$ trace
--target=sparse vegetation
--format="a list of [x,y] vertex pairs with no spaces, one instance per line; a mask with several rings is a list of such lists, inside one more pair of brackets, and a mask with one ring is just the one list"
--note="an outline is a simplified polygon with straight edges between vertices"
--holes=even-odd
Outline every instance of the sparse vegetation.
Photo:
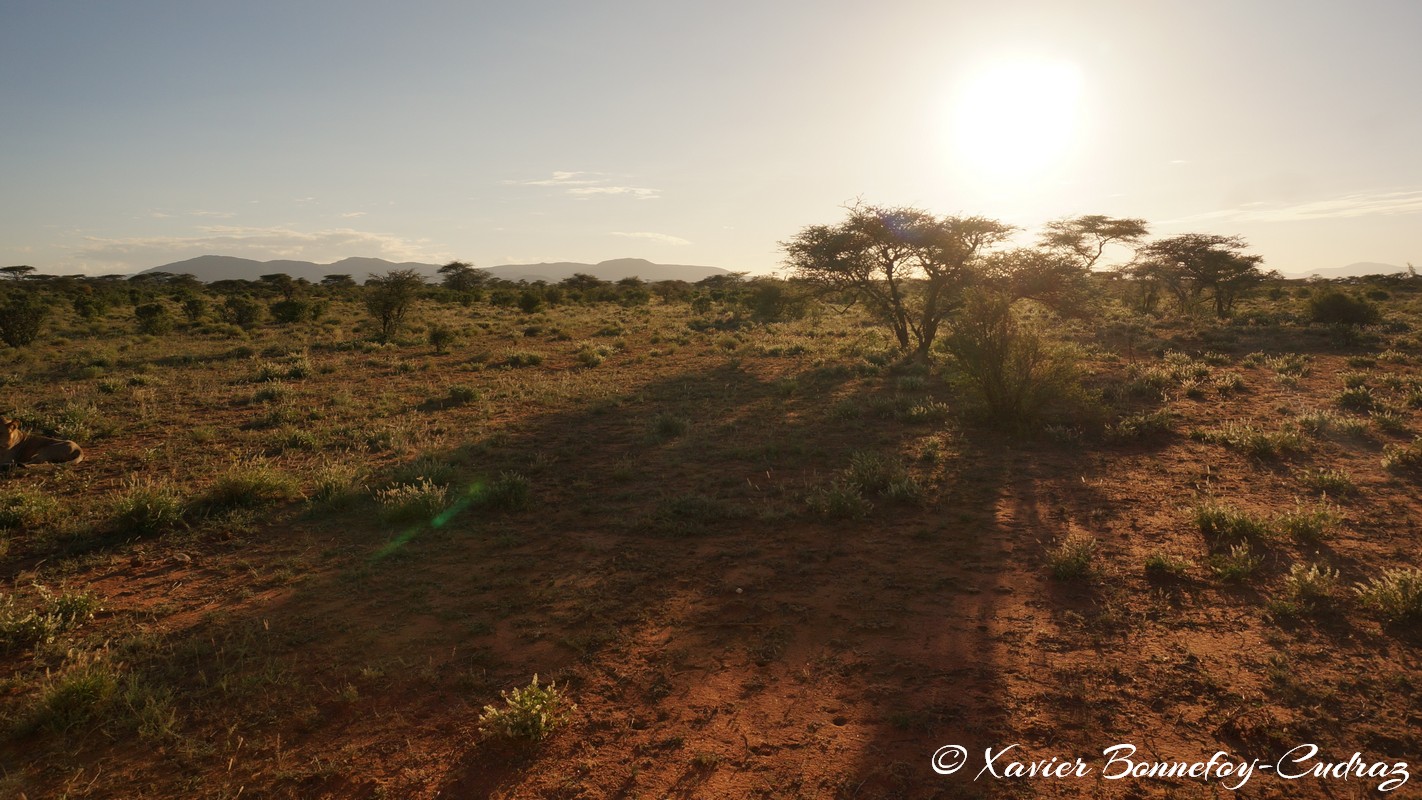
[[[952,298],[1004,312],[975,320],[955,305],[924,355],[912,331],[903,350],[889,320],[813,283],[728,277],[702,283],[597,281],[416,285],[405,320],[384,335],[366,300],[381,284],[37,282],[0,285],[52,297],[39,339],[1,352],[0,388],[24,431],[81,441],[86,461],[0,472],[1,639],[0,754],[17,765],[0,783],[33,796],[109,795],[139,785],[146,794],[340,792],[379,770],[390,794],[464,796],[498,790],[533,795],[737,791],[745,743],[722,734],[743,729],[758,748],[751,716],[794,685],[834,686],[825,703],[780,705],[794,730],[869,738],[887,763],[918,763],[921,746],[878,735],[885,726],[948,736],[970,715],[1043,749],[1047,727],[1073,746],[1093,746],[1080,731],[1155,728],[1179,734],[1178,715],[1225,708],[1219,739],[1266,745],[1300,724],[1331,748],[1362,742],[1402,759],[1411,688],[1422,674],[1394,655],[1410,641],[1412,572],[1398,566],[1416,542],[1422,384],[1417,293],[1399,278],[1375,304],[1388,322],[1364,329],[1310,326],[1303,285],[1271,278],[1217,307],[1214,288],[1175,290],[1127,271],[1110,278],[1080,268],[1097,250],[1088,244],[972,260],[978,295]],[[501,770],[505,743],[536,741],[500,690],[557,667],[559,696],[576,686],[589,737],[556,736],[519,754],[517,781]],[[871,766],[822,794],[932,794],[912,770]],[[397,741],[434,775],[425,784],[378,753],[343,762],[349,741]],[[429,732],[471,730],[487,704],[481,737],[451,770]],[[1030,688],[1034,722],[986,702],[989,681]],[[172,312],[171,334],[139,334],[133,309],[154,302]],[[1339,715],[1367,672],[1377,714],[1370,721]],[[1224,619],[1233,643],[1227,652],[1199,646]],[[282,317],[283,290],[322,313]],[[768,749],[754,757],[794,781],[784,757]],[[996,375],[1006,389],[992,401],[975,375]],[[552,762],[590,765],[552,775]],[[976,324],[979,349],[960,347]]]
[[1367,581],[1356,585],[1356,591],[1362,604],[1388,621],[1395,623],[1412,623],[1422,619],[1422,570],[1402,567],[1388,569]]
[[529,685],[501,693],[505,706],[486,705],[479,718],[479,730],[486,738],[531,743],[538,743],[569,722],[576,707],[554,683],[541,686],[536,674]]
[[1053,577],[1059,580],[1071,580],[1084,578],[1090,576],[1098,542],[1094,537],[1074,531],[1049,551],[1047,559],[1049,568]]

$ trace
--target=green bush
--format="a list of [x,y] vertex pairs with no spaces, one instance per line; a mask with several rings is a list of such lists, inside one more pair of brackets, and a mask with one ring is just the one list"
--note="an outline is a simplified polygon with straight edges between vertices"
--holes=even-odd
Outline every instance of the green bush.
[[292,324],[308,320],[314,320],[318,314],[318,306],[311,301],[299,298],[289,298],[274,303],[269,307],[273,320],[280,324]]
[[1374,304],[1362,298],[1333,289],[1327,289],[1312,296],[1308,303],[1308,310],[1311,321],[1323,324],[1364,325],[1376,324],[1380,319],[1380,312]]
[[1049,342],[1036,326],[1020,322],[1014,312],[1010,298],[997,294],[979,293],[972,296],[947,343],[963,371],[979,392],[991,417],[1000,424],[1022,426],[1037,422],[1048,407],[1057,407],[1077,399],[1081,392],[1077,353],[1072,348]]
[[23,291],[0,306],[0,339],[10,346],[17,348],[30,344],[38,337],[42,325],[49,313],[48,305],[43,302],[37,293],[29,291]]
[[174,321],[166,306],[158,301],[135,306],[134,312],[139,332],[152,335],[161,335],[171,332],[174,327]]
[[450,327],[438,324],[434,324],[429,327],[427,336],[429,344],[434,347],[437,353],[443,353],[447,347],[455,342],[457,338],[457,332]]
[[247,328],[253,326],[261,320],[263,310],[261,304],[249,297],[240,295],[228,297],[221,308],[221,316],[225,322]]

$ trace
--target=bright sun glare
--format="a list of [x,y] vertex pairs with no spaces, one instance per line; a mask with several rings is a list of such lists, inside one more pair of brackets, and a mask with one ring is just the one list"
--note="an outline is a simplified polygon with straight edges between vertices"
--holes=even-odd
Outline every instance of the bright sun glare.
[[962,165],[992,177],[1031,177],[1063,161],[1075,139],[1080,120],[1081,74],[1075,65],[1064,62],[1022,59],[991,65],[972,76],[961,89],[953,104],[953,157]]

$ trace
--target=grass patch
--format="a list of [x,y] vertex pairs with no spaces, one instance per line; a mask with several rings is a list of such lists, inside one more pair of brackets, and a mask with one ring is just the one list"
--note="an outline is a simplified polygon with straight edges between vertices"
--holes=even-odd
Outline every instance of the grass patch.
[[1204,537],[1215,547],[1219,547],[1239,543],[1267,540],[1273,535],[1273,531],[1265,520],[1224,504],[1208,501],[1195,507],[1193,513],[1196,525]]
[[1415,623],[1422,620],[1422,571],[1415,568],[1393,568],[1385,571],[1367,582],[1359,584],[1354,588],[1362,605],[1391,623]]
[[303,498],[296,478],[261,460],[252,460],[235,464],[219,477],[198,500],[198,506],[209,513],[241,508],[265,507]]
[[1090,535],[1074,531],[1047,552],[1047,564],[1052,577],[1058,580],[1075,580],[1087,578],[1092,574],[1094,557],[1099,542]]
[[185,510],[184,502],[177,489],[166,479],[130,478],[122,492],[114,499],[110,517],[114,530],[121,535],[145,536],[163,533],[181,524]]

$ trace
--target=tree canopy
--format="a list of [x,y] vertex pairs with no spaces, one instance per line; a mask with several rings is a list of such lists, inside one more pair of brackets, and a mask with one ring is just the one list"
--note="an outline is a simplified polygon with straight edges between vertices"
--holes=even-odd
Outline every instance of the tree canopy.
[[1240,237],[1190,233],[1157,240],[1140,249],[1137,261],[1126,269],[1133,278],[1145,282],[1152,296],[1162,288],[1170,292],[1181,309],[1193,308],[1207,293],[1211,298],[1217,316],[1223,318],[1229,314],[1240,295],[1265,277],[1258,267],[1264,261],[1260,255],[1245,254],[1248,243]]
[[1014,229],[1000,221],[979,217],[937,216],[916,208],[875,206],[860,203],[848,207],[848,219],[836,225],[810,225],[782,246],[792,274],[822,288],[848,295],[852,302],[863,302],[889,326],[902,350],[914,349],[917,358],[926,358],[942,323],[961,305],[963,291],[973,282],[975,259],[1007,238]]

